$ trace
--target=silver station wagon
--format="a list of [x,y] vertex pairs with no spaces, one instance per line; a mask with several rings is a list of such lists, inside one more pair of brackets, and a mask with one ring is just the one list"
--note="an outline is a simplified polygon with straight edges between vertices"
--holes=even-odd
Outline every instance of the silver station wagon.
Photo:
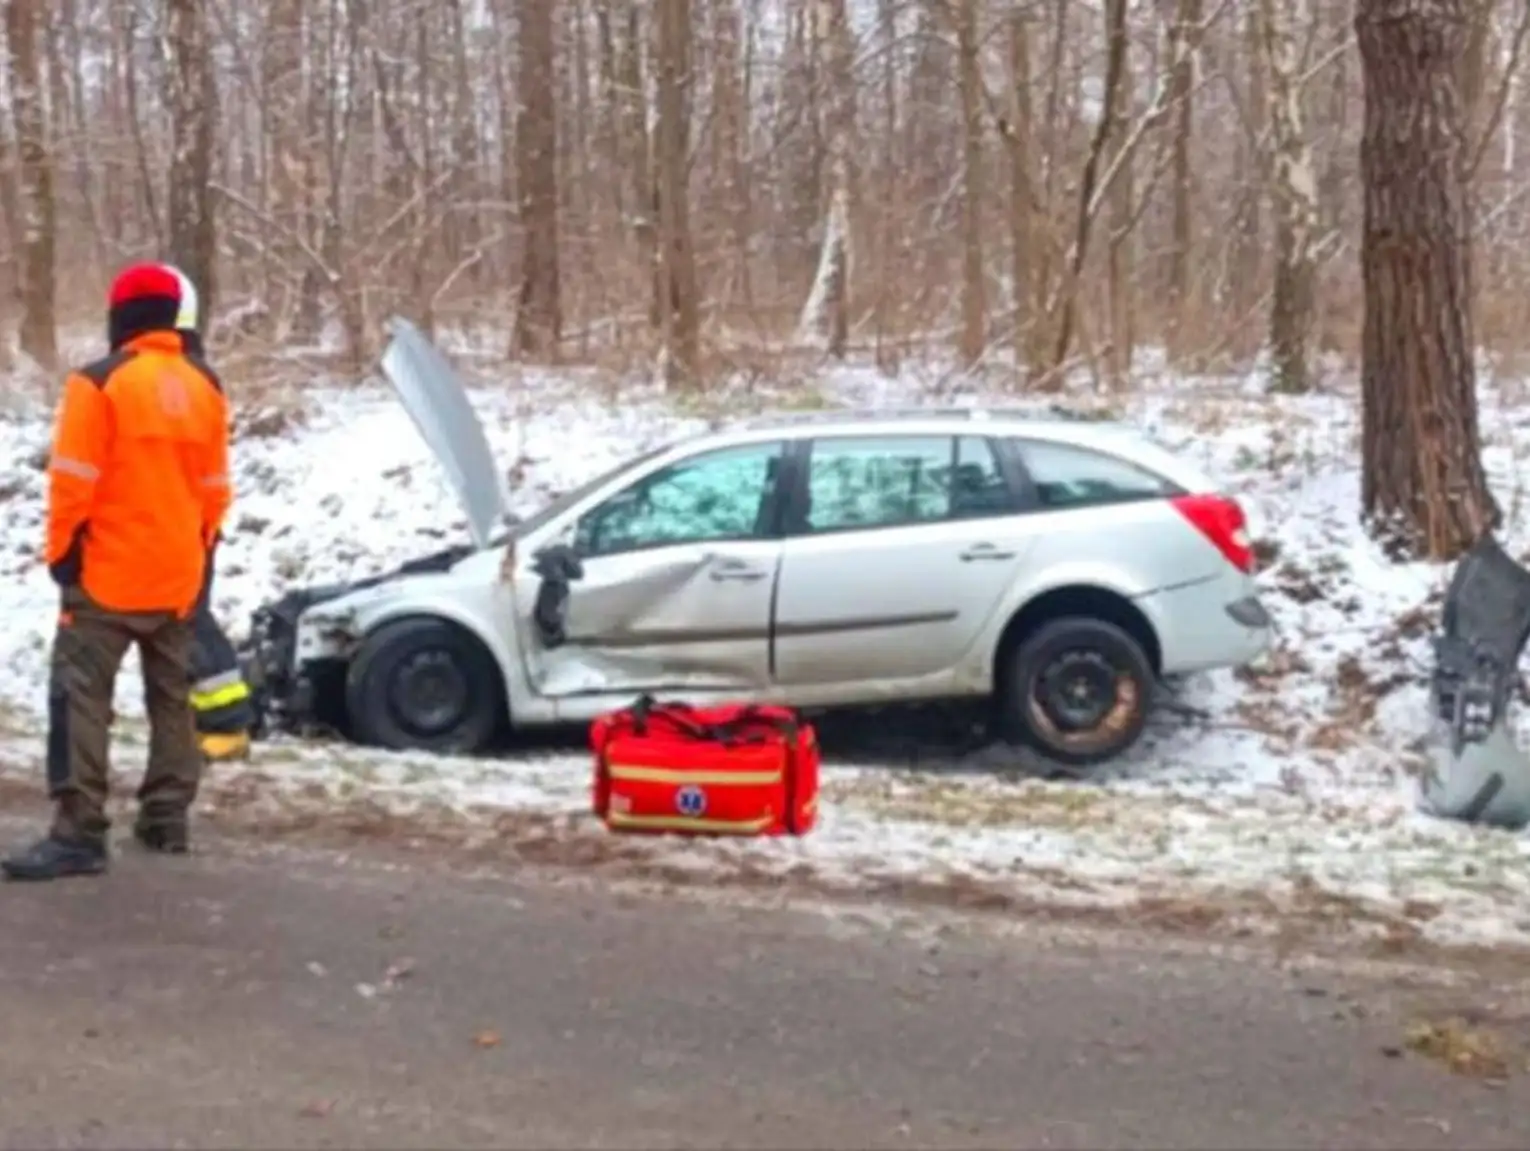
[[394,320],[381,366],[460,497],[472,542],[353,584],[296,589],[256,612],[244,657],[269,730],[328,729],[372,745],[466,753],[483,749],[505,730],[584,721],[646,693],[698,702],[755,701],[818,709],[975,698],[991,700],[996,729],[1065,765],[1090,765],[1120,754],[1141,735],[1159,676],[1247,664],[1269,646],[1271,623],[1254,590],[1254,555],[1241,508],[1208,477],[1130,427],[1056,414],[1000,410],[823,411],[749,420],[647,452],[565,494],[526,520],[507,519],[504,479],[458,377],[438,350],[408,322]]

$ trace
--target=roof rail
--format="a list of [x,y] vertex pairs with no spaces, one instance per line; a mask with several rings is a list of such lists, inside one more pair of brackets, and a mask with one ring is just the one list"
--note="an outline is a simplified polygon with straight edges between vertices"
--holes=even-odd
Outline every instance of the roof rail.
[[1052,420],[1074,422],[1109,422],[1118,418],[1112,413],[1071,408],[1055,403],[1032,405],[1008,405],[1001,407],[967,407],[945,406],[880,408],[828,408],[808,410],[768,412],[741,420],[732,426],[744,429],[761,429],[825,425],[870,421],[886,422],[904,420],[959,419],[977,422],[989,419],[1039,421]]

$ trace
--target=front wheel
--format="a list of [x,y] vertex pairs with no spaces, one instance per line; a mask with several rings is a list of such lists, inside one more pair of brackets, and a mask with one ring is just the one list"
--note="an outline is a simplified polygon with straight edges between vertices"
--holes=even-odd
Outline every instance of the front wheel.
[[1092,766],[1121,755],[1140,739],[1146,725],[1155,680],[1152,666],[1140,643],[1120,627],[1099,619],[1076,617],[1049,620],[1015,646],[1002,681],[998,703],[1005,727],[1060,763],[1076,767]]
[[504,704],[501,676],[492,657],[479,640],[457,625],[435,618],[411,618],[388,623],[366,637],[347,671],[346,700],[352,727],[361,742],[391,749],[466,754],[480,750],[494,735]]

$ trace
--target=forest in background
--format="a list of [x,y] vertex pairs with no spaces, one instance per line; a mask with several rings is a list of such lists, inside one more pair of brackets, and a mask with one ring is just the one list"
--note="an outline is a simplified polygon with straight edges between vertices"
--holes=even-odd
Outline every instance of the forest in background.
[[820,357],[870,352],[884,368],[937,348],[1022,390],[1054,393],[1084,373],[1105,389],[1126,386],[1141,349],[1162,349],[1169,372],[1206,375],[1248,368],[1266,351],[1272,393],[1308,392],[1332,363],[1362,375],[1362,511],[1395,554],[1455,555],[1502,520],[1480,464],[1475,354],[1484,348],[1512,366],[1529,362],[1523,77],[1530,7],[1520,0],[549,0],[4,0],[6,114],[0,122],[0,369],[18,353],[55,372],[60,327],[98,317],[108,277],[130,259],[171,258],[200,285],[215,354],[323,347],[351,374],[368,370],[387,315],[493,333],[508,360],[660,365],[667,385],[686,389],[799,351]]
[[[55,326],[96,316],[111,272],[129,259],[168,254],[194,273],[216,305],[215,340],[311,343],[333,317],[346,359],[361,364],[375,349],[377,320],[396,310],[421,321],[497,321],[510,355],[537,360],[649,355],[667,345],[676,370],[704,373],[710,352],[743,345],[872,349],[887,360],[937,341],[970,363],[1018,364],[1033,387],[1080,366],[1119,383],[1139,347],[1162,347],[1185,370],[1226,371],[1271,348],[1278,387],[1301,391],[1329,353],[1355,362],[1361,337],[1359,144],[1365,91],[1352,4],[1321,0],[407,0],[5,0],[7,114],[0,121],[0,317],[30,355],[49,367]],[[1472,20],[1462,73],[1474,218],[1478,343],[1505,354],[1521,352],[1530,319],[1525,269],[1530,108],[1521,78],[1530,8],[1518,0],[1458,0]]]

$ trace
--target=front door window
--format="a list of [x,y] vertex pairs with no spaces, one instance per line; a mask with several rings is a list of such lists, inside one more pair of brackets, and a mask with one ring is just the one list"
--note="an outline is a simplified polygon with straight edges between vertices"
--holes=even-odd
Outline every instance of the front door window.
[[649,475],[607,499],[580,519],[576,532],[575,547],[581,556],[598,557],[657,547],[766,538],[771,531],[774,483],[783,445],[773,442],[717,450],[673,463]]

